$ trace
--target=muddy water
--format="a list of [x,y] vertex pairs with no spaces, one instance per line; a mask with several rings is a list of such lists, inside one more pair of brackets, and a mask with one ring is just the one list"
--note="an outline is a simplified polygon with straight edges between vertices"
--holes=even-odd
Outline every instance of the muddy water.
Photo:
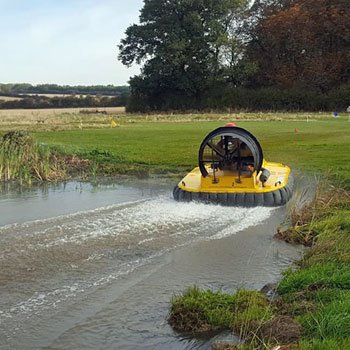
[[284,209],[256,208],[251,209],[231,208],[194,203],[176,203],[171,197],[171,184],[147,181],[94,185],[75,182],[31,190],[23,193],[10,191],[2,195],[0,201],[0,348],[9,349],[191,349],[208,349],[213,339],[188,339],[173,332],[166,322],[169,301],[173,293],[180,292],[187,286],[195,284],[203,287],[233,291],[239,287],[258,288],[277,279],[282,269],[300,256],[300,251],[281,242],[274,242],[271,236],[284,216]]

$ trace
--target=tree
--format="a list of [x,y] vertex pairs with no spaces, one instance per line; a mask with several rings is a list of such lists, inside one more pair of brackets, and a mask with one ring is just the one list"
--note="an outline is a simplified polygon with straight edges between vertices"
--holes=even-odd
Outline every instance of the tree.
[[[233,29],[235,21],[247,4],[247,0],[144,0],[144,5],[141,11],[140,24],[135,24],[126,29],[126,36],[119,45],[119,58],[123,64],[127,65],[144,63],[141,74],[130,79],[131,99],[134,109],[144,109],[145,105],[148,109],[169,109],[199,108],[206,92],[214,85],[224,79],[230,65],[236,64],[239,59],[236,54],[239,49],[235,39]],[[231,53],[226,49],[231,46]]]
[[319,90],[324,92],[340,85],[350,82],[350,9],[348,0],[270,0],[256,3],[256,13],[260,14],[255,19],[255,24],[250,33],[250,42],[248,46],[247,58],[255,63],[258,68],[254,83],[258,85],[275,85],[286,88],[301,86]]

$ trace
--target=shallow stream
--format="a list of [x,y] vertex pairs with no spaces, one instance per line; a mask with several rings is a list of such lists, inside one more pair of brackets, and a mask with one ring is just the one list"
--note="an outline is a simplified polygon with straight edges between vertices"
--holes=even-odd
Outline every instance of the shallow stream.
[[15,190],[3,191],[0,197],[0,349],[209,349],[213,339],[189,339],[173,332],[166,322],[171,296],[194,284],[205,288],[220,289],[231,292],[240,287],[260,289],[266,283],[276,281],[282,269],[300,257],[301,249],[273,240],[273,234],[285,215],[285,209],[258,208],[244,209],[194,203],[177,203],[171,198],[172,183],[165,180],[121,180],[96,184],[76,182],[34,188],[23,191]]

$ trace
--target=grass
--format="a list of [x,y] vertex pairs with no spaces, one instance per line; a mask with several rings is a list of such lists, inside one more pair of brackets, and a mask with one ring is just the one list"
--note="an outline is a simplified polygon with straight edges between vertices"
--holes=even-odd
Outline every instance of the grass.
[[20,97],[4,96],[0,95],[0,102],[5,101],[14,101],[22,99]]
[[[350,200],[350,192],[340,188],[334,188],[329,184],[322,183],[313,202],[292,215],[292,231],[302,225],[305,235],[312,230],[314,239],[313,244],[298,265],[285,271],[282,278],[277,287],[277,298],[270,300],[260,295],[257,309],[254,303],[243,304],[238,308],[239,312],[232,307],[241,293],[248,295],[253,292],[239,290],[236,294],[228,295],[195,289],[195,292],[186,292],[182,296],[174,298],[171,305],[171,318],[175,310],[186,316],[187,306],[192,310],[191,317],[181,319],[184,324],[193,322],[192,316],[196,319],[195,309],[204,320],[205,328],[217,327],[218,323],[208,316],[208,309],[216,312],[215,320],[226,320],[219,325],[227,329],[231,329],[246,340],[244,346],[237,345],[235,349],[271,349],[274,343],[286,346],[290,349],[306,350],[310,349],[330,349],[345,350],[349,348],[350,340]],[[240,319],[240,312],[255,316]],[[222,300],[231,300],[231,306],[225,305]],[[296,323],[300,327],[301,333],[297,332]],[[249,331],[242,332],[240,326]],[[285,330],[294,330],[294,333],[289,333]],[[287,327],[282,326],[286,320]],[[206,301],[209,295],[210,302]]]
[[[90,159],[95,159],[92,153],[107,152],[111,155],[103,160],[107,163],[113,168],[110,172],[118,172],[118,166],[123,170],[130,165],[134,168],[146,169],[151,172],[185,172],[197,164],[197,150],[201,141],[208,132],[217,127],[223,125],[223,121],[171,122],[161,122],[157,123],[144,121],[144,117],[138,121],[130,122],[121,122],[120,127],[112,129],[108,126],[102,129],[70,130],[47,132],[37,132],[33,135],[41,142],[58,147],[65,153],[74,153]],[[350,184],[350,136],[348,132],[350,124],[347,120],[332,120],[302,121],[266,121],[239,121],[239,126],[246,128],[256,135],[263,147],[266,159],[284,162],[305,172],[314,172],[320,176],[327,173],[333,178],[341,179]],[[300,131],[295,134],[295,128]]]
[[[233,295],[226,294],[219,291],[215,292],[209,290],[203,291],[196,287],[188,289],[184,294],[173,298],[169,319],[174,328],[182,330],[184,329],[188,332],[194,333],[203,331],[234,328],[238,330],[241,329],[244,323],[258,322],[271,319],[273,314],[268,308],[268,304],[261,293],[254,291],[240,291]],[[195,323],[189,322],[193,320],[197,321]],[[196,318],[192,318],[195,313]]]
[[79,130],[82,128],[105,128],[110,126],[111,118],[119,115],[120,114],[124,114],[125,110],[123,107],[108,107],[106,108],[97,108],[100,111],[106,111],[107,115],[95,114],[83,114],[79,111],[94,111],[96,108],[87,108],[33,109],[14,109],[4,110],[0,109],[0,132],[5,132],[15,130],[27,131],[40,130],[45,131],[70,130],[74,129]]
[[325,340],[316,340],[312,342],[301,342],[300,345],[299,349],[304,350],[345,350],[350,349],[350,341],[349,339],[345,340],[329,339]]
[[338,294],[337,299],[321,306],[314,312],[300,317],[300,321],[304,328],[308,336],[318,338],[319,340],[334,339],[349,339],[350,321],[350,293]]
[[297,271],[288,270],[279,285],[278,291],[280,294],[291,293],[303,290],[317,288],[327,288],[350,289],[350,267],[348,264],[322,263],[301,269]]
[[233,329],[241,338],[248,338],[252,340],[257,337],[256,330],[265,323],[273,318],[274,314],[272,309],[266,299],[261,293],[254,291],[245,291],[243,290],[231,295],[223,293],[219,291],[215,292],[208,290],[204,291],[196,287],[191,287],[184,294],[173,298],[169,318],[169,322],[175,330],[182,331],[194,334],[228,329],[229,330]]
[[202,290],[196,287],[192,287],[179,296],[172,298],[169,320],[170,325],[177,331],[190,333],[194,335],[205,332],[211,332],[225,330],[233,330],[236,335],[245,342],[244,349],[255,349],[265,348],[270,345],[275,344],[281,341],[295,341],[300,335],[300,326],[288,316],[279,316],[276,312],[276,308],[266,298],[261,292],[241,290],[233,294],[226,294],[219,291],[215,292],[208,290]]
[[303,328],[303,340],[300,345],[300,349],[347,349],[350,342],[350,242],[349,238],[350,230],[350,193],[340,188],[332,188],[330,185],[328,191],[323,190],[315,199],[315,203],[308,207],[309,214],[307,222],[303,223],[305,233],[312,231],[316,239],[315,243],[299,264],[299,269],[287,269],[278,287],[278,292],[281,297],[281,302],[285,311],[297,319]]
[[[143,173],[185,172],[197,164],[197,152],[200,142],[209,131],[230,121],[238,121],[239,126],[246,128],[256,135],[263,147],[265,156],[268,160],[285,162],[292,167],[322,175],[327,172],[334,178],[350,182],[350,136],[348,132],[350,125],[347,115],[335,120],[329,114],[319,113],[253,113],[189,114],[133,115],[125,114],[123,109],[106,108],[108,115],[94,114],[79,114],[79,109],[55,110],[0,110],[0,133],[15,129],[31,131],[38,141],[54,147],[64,154],[75,154],[97,162],[101,173],[135,172],[139,171]],[[93,156],[100,153],[110,154],[102,158]],[[111,128],[112,119],[119,127]]]
[[41,145],[35,142],[34,139],[27,134],[22,132],[9,132],[0,138],[0,180],[5,181],[17,180],[21,183],[30,183],[34,179],[42,181],[46,180],[62,178],[63,178],[65,173],[64,169],[59,163],[57,158],[53,156],[50,150],[47,146]]

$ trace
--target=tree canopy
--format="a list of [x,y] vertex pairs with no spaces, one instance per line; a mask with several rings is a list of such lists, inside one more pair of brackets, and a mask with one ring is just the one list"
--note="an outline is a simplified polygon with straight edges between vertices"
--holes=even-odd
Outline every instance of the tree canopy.
[[277,1],[265,7],[265,11],[251,32],[251,40],[248,46],[247,59],[253,61],[257,64],[258,70],[254,80],[260,85],[276,85],[282,87],[304,86],[325,91],[350,81],[350,9],[349,2],[345,0],[293,0],[288,1]]
[[[132,25],[126,30],[125,37],[119,44],[119,58],[126,66],[135,63],[143,64],[141,74],[130,79],[131,96],[130,103],[131,109],[144,111],[149,110],[220,108],[231,106],[235,96],[240,96],[250,107],[253,100],[265,99],[273,93],[272,104],[259,103],[272,109],[277,105],[295,106],[301,108],[306,105],[300,103],[302,95],[313,96],[314,101],[306,108],[330,108],[339,103],[350,104],[347,96],[350,86],[350,7],[347,0],[255,0],[253,4],[247,0],[145,0],[140,16],[140,23]],[[238,106],[246,105],[239,100]]]
[[238,54],[239,47],[234,36],[234,22],[245,7],[248,1],[240,0],[145,0],[140,17],[140,24],[135,24],[126,29],[126,37],[121,41],[119,58],[124,64],[129,65],[133,63],[144,63],[141,75],[131,78],[130,83],[132,95],[139,99],[146,99],[152,109],[163,108],[165,100],[171,108],[171,102],[178,97],[185,106],[188,101],[195,99],[199,102],[206,91],[221,78],[224,69],[228,69]]

